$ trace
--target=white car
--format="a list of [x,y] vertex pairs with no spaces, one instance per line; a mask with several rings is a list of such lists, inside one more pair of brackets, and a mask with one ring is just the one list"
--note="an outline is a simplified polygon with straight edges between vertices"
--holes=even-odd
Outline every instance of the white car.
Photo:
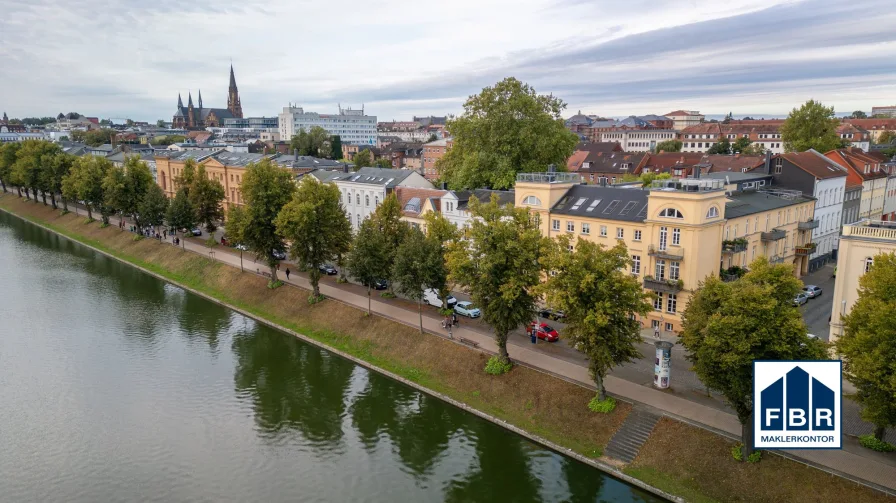
[[[432,288],[428,290],[424,291],[423,301],[427,304],[438,308],[442,308],[443,304],[438,292]],[[457,302],[456,298],[448,294],[447,301],[447,308],[452,309],[456,306]]]
[[457,314],[465,316],[472,318],[476,318],[481,316],[481,312],[479,308],[475,307],[472,302],[468,301],[461,301],[457,303],[454,309]]

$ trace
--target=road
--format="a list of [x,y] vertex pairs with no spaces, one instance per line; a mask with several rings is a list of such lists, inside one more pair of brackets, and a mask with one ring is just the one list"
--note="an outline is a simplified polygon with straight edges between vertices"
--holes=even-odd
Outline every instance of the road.
[[826,341],[829,340],[830,329],[829,322],[832,306],[834,286],[834,277],[833,279],[834,264],[829,264],[802,278],[805,285],[821,286],[823,292],[821,296],[810,300],[799,308],[809,329],[809,333],[816,335]]

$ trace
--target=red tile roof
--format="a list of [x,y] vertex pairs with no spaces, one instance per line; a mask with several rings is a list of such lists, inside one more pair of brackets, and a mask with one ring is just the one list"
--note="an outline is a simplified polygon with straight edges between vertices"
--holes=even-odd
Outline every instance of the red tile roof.
[[709,172],[741,172],[745,169],[749,170],[759,166],[764,165],[764,156],[745,156],[738,154],[734,155],[705,155],[700,164],[710,164]]
[[[830,151],[825,154],[826,157],[843,166],[851,169],[864,180],[869,180],[881,178],[888,176],[886,171],[880,169],[875,171],[874,166],[887,161],[881,160],[876,156],[872,156],[857,148],[851,147],[849,148],[839,149]],[[865,164],[870,165],[870,172],[865,173]]]
[[[396,187],[395,192],[401,206],[403,215],[414,217],[419,216],[420,213],[411,211],[405,211],[405,207],[408,202],[415,197],[419,198],[421,203],[420,207],[422,212],[428,199],[433,198],[438,199],[447,193],[447,191],[434,189],[407,187]],[[436,205],[437,211],[440,207]]]
[[701,114],[697,113],[691,113],[690,111],[682,110],[678,110],[671,112],[663,115],[667,117],[670,116],[698,116]]
[[589,151],[579,150],[573,153],[567,161],[567,167],[568,171],[573,172],[578,171],[581,167],[585,159],[589,155]]
[[845,118],[841,121],[868,130],[896,130],[896,118],[880,118],[854,119]]
[[720,123],[711,123],[707,122],[686,127],[681,130],[681,135],[690,134],[719,134],[721,131],[720,127]]

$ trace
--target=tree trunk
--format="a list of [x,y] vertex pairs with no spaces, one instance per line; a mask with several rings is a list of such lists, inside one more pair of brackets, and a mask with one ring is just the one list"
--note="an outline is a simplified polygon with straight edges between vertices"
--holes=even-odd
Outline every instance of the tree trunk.
[[7,189],[4,181],[2,180],[0,180],[0,186],[2,186],[2,189],[4,193],[8,190]]
[[63,208],[64,211],[67,212],[69,211],[68,207],[68,203],[67,198],[63,196],[62,198],[61,196],[61,200]]
[[309,279],[311,283],[312,287],[312,294],[315,299],[320,297],[319,281],[320,277],[320,271],[316,265],[312,265],[312,268],[309,274]]
[[886,427],[882,426],[878,426],[876,425],[874,429],[874,437],[878,440],[883,441],[884,439],[884,435],[886,431]]
[[18,195],[21,199],[22,195],[22,192],[21,187],[16,187]]
[[91,220],[93,220],[92,213],[91,205],[87,204],[89,205],[86,205],[88,219]]
[[507,340],[508,336],[507,332],[501,333],[496,332],[496,341],[498,348],[500,357],[505,363],[509,363],[510,361],[509,355],[507,349]]
[[43,203],[46,207],[47,203],[47,195],[46,191],[41,191],[41,195]]
[[419,317],[420,333],[424,334],[423,324],[422,317],[422,301],[418,299],[417,303],[418,305],[418,313]]
[[54,191],[53,193],[52,191],[50,195],[51,199],[52,205],[54,209],[58,209],[58,206],[56,200]]
[[277,265],[276,261],[271,260],[269,263],[271,274],[271,282],[274,283],[278,280],[277,273]]
[[746,461],[749,456],[753,453],[753,438],[754,434],[753,427],[753,416],[752,412],[745,421],[741,420],[742,426],[742,438],[741,440],[743,445],[742,452],[742,460]]
[[599,374],[595,373],[594,376],[594,381],[597,388],[598,400],[602,401],[606,400],[606,391],[603,380],[603,376]]
[[368,302],[368,315],[372,314],[371,313],[371,288],[368,284],[367,290]]

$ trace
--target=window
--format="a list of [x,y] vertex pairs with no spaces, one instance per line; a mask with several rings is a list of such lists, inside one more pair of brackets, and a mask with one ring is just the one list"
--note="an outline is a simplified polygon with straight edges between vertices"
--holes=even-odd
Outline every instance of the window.
[[677,312],[677,295],[669,293],[667,300],[667,312],[673,314]]
[[567,232],[574,232],[575,226],[573,221],[567,221]]
[[356,196],[356,204],[359,205],[360,205],[360,193],[357,193]]
[[672,332],[673,330],[673,324],[668,322],[666,322],[665,325],[665,331],[668,332]]
[[[657,311],[662,311],[663,299],[663,293],[659,292],[656,293],[656,297],[654,300],[654,310]],[[658,321],[657,324],[658,326]]]
[[379,200],[378,196],[375,196],[375,206],[378,206],[379,204]]
[[749,219],[746,219],[745,228],[745,236],[749,235],[750,231],[750,223]]
[[672,244],[676,246],[680,245],[680,228],[673,228],[672,237]]
[[636,275],[640,275],[641,265],[641,260],[640,255],[632,255],[632,267],[631,265],[632,270],[632,274]]
[[677,209],[671,208],[666,208],[660,212],[659,217],[671,218],[682,219],[683,215]]
[[556,231],[560,231],[560,221],[557,219],[553,219],[552,222],[552,230]]
[[781,174],[783,169],[783,159],[779,157],[779,158],[776,159],[775,164],[774,173],[777,174]]
[[524,205],[535,206],[539,206],[541,205],[540,201],[536,196],[532,195],[530,195],[525,198],[523,202]]
[[588,199],[586,198],[578,198],[577,200],[572,207],[571,210],[576,210]]
[[607,227],[602,225],[601,227],[600,225],[600,236],[605,237],[607,236]]
[[717,207],[716,206],[712,206],[707,212],[706,217],[707,219],[718,218],[719,216],[719,211]]
[[676,261],[670,261],[670,279],[676,280],[680,278],[680,262]]
[[585,235],[589,235],[590,233],[590,224],[588,223],[582,223],[581,226],[581,233]]
[[365,195],[365,206],[368,207],[369,207],[369,195]]
[[869,257],[865,259],[864,271],[865,273],[869,272],[870,269],[873,264],[873,257]]
[[357,214],[356,216],[357,220],[357,223],[360,227],[361,223],[362,223],[360,214]]
[[616,231],[616,238],[619,239],[624,239],[624,229],[622,228],[617,228]]
[[655,278],[658,280],[665,280],[665,260],[657,260],[655,267]]
[[662,251],[666,250],[668,237],[667,236],[667,227],[660,227],[659,240],[659,250]]

